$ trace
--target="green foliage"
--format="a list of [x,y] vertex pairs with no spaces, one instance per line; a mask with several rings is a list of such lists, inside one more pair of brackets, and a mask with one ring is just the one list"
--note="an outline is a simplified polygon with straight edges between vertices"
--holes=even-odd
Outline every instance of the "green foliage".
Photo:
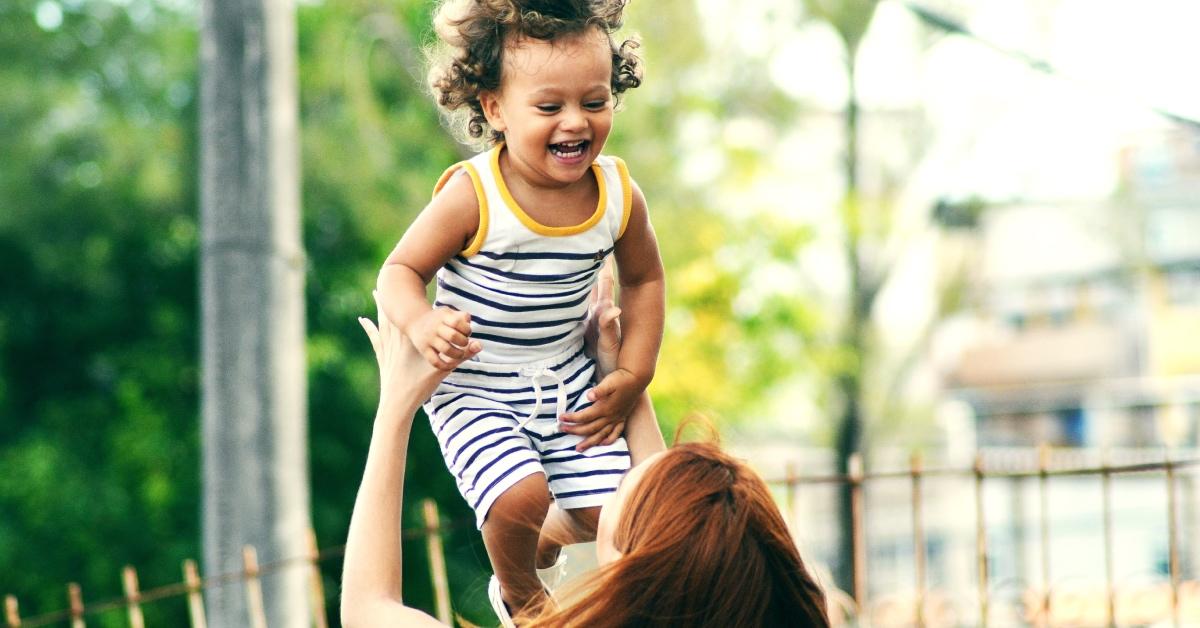
[[[65,607],[65,582],[80,581],[89,600],[118,595],[121,565],[138,564],[144,582],[161,583],[179,579],[179,562],[196,551],[198,478],[196,336],[196,255],[193,103],[195,37],[184,15],[142,4],[63,6],[60,25],[42,7],[44,31],[34,19],[41,5],[19,0],[4,4],[0,14],[0,145],[5,146],[0,185],[0,382],[0,589],[20,596],[26,615]],[[151,620],[163,620],[159,607],[146,609]]]

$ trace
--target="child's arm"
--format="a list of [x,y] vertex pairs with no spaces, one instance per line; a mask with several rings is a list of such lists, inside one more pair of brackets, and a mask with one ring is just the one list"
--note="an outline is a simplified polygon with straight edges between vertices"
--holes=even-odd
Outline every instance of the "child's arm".
[[[649,218],[645,199],[637,185],[633,183],[633,199],[630,217],[622,238],[616,243],[615,251],[620,283],[622,343],[615,370],[607,376],[587,394],[593,405],[581,411],[563,415],[564,431],[586,437],[596,434],[611,424],[623,422],[633,409],[639,397],[653,377],[663,330],[665,281],[659,252]],[[576,447],[581,451],[592,444],[585,441]]]
[[445,308],[433,309],[427,301],[426,286],[440,268],[456,254],[466,248],[479,227],[479,212],[473,184],[465,174],[452,177],[411,225],[385,262],[379,274],[377,285],[383,310],[431,365],[447,371],[464,357],[470,331],[469,314]]

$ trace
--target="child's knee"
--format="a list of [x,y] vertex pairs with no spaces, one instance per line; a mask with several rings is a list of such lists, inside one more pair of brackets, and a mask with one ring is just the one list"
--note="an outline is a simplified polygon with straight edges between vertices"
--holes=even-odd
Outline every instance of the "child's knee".
[[546,516],[550,503],[550,497],[544,475],[534,473],[518,482],[504,492],[497,498],[488,511],[487,520],[496,523],[515,523],[540,528]]
[[571,518],[576,526],[581,530],[586,532],[590,535],[594,536],[597,528],[601,508],[598,506],[594,507],[589,507],[573,509],[566,511]]

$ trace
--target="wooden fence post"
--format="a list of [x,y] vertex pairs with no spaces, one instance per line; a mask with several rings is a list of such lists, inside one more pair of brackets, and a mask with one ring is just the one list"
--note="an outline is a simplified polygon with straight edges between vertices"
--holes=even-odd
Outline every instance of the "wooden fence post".
[[976,453],[973,469],[975,481],[976,539],[976,555],[980,600],[980,620],[979,627],[987,628],[989,621],[989,591],[987,529],[985,516],[984,481],[985,476],[983,455]]
[[925,617],[926,579],[926,543],[923,519],[923,489],[922,484],[923,462],[920,454],[915,452],[910,457],[910,470],[912,509],[912,529],[914,549],[914,576],[916,588],[914,613],[915,625],[919,628],[924,628],[926,622]]
[[250,625],[254,628],[267,628],[264,603],[261,583],[259,577],[259,569],[257,555],[255,548],[247,544],[243,549],[243,555],[244,575],[246,583],[247,607]]
[[191,628],[207,628],[206,617],[202,592],[202,584],[196,562],[191,559],[186,559],[183,563],[183,570],[187,591],[188,605]]
[[1052,625],[1052,616],[1051,554],[1049,522],[1049,491],[1048,487],[1051,450],[1048,444],[1042,443],[1039,447],[1038,454],[1038,470],[1040,506],[1040,526],[1041,564],[1043,591],[1042,591],[1038,626],[1043,627]]
[[141,595],[139,589],[138,577],[135,568],[131,566],[127,566],[123,568],[122,577],[128,617],[131,628],[145,628],[144,616],[140,607]]
[[315,530],[310,528],[308,532],[308,549],[310,565],[310,587],[311,609],[313,614],[314,628],[328,628],[328,621],[324,594],[322,577],[319,566],[320,556]]
[[435,609],[438,620],[447,625],[451,625],[451,612],[449,588],[440,527],[440,520],[436,504],[432,499],[424,499],[423,504],[423,509],[427,550],[431,577],[435,593]]
[[8,628],[20,628],[21,623],[17,598],[12,595],[5,596],[5,617]]
[[851,486],[852,538],[854,577],[852,594],[857,606],[860,623],[869,624],[869,614],[867,586],[867,557],[863,486],[864,476],[863,458],[859,452],[850,456],[848,461],[849,481]]
[[85,623],[83,617],[84,607],[80,585],[76,583],[69,583],[67,587],[70,614],[71,618],[71,628],[85,628]]

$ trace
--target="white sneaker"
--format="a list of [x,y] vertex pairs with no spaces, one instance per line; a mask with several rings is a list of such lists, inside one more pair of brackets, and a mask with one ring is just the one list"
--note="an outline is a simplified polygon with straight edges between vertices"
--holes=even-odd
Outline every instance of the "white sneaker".
[[565,580],[567,556],[566,552],[561,549],[556,562],[550,567],[542,569],[537,569],[537,573],[540,580],[548,593],[553,594],[563,582]]
[[495,575],[491,575],[488,585],[488,598],[502,628],[516,628],[512,618],[505,604],[501,595],[500,583]]

